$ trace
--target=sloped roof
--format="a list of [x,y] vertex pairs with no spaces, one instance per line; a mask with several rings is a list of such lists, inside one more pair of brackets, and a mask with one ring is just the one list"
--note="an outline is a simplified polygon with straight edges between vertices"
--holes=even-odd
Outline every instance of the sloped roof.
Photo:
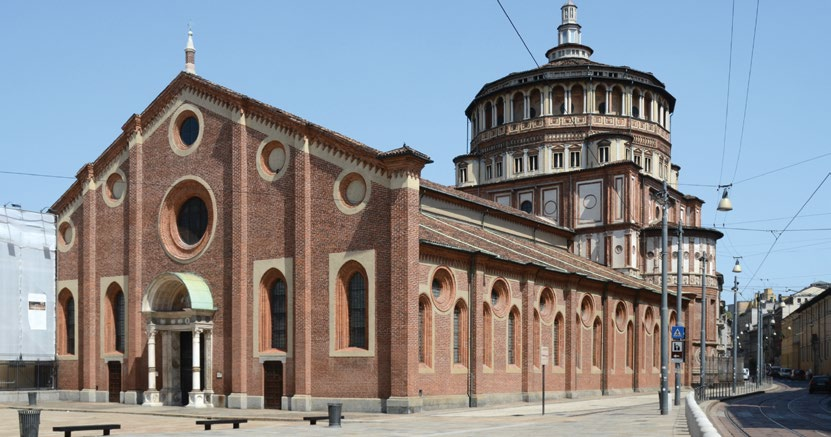
[[640,289],[660,294],[660,287],[621,273],[562,249],[532,242],[528,240],[504,234],[473,225],[457,221],[453,221],[422,211],[419,232],[419,238],[421,243],[469,252],[480,252],[501,260],[522,265],[534,265],[554,272],[569,273],[602,282],[613,282],[627,288]]

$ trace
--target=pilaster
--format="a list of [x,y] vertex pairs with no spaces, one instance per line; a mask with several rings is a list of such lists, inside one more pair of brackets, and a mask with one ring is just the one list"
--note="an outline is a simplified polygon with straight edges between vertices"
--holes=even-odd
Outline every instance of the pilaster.
[[311,407],[311,378],[312,342],[310,321],[312,320],[311,277],[311,177],[310,146],[308,137],[304,136],[297,139],[300,144],[294,157],[293,203],[294,219],[292,232],[294,239],[294,260],[295,324],[294,359],[289,362],[287,368],[286,389],[287,395],[291,396],[291,410],[308,411]]
[[97,229],[96,222],[98,198],[92,164],[87,164],[79,173],[77,177],[85,185],[87,190],[83,200],[81,211],[83,221],[79,244],[80,263],[79,300],[80,318],[81,325],[79,328],[81,340],[79,346],[81,357],[82,399],[85,392],[95,390],[99,384],[97,370],[100,363],[98,352],[98,320],[99,308],[97,268],[96,264],[97,254],[96,241]]
[[246,107],[238,108],[238,118],[232,129],[231,175],[237,188],[226,194],[231,196],[231,226],[232,230],[231,243],[233,248],[230,261],[231,286],[223,301],[232,308],[233,320],[230,324],[231,338],[237,341],[229,341],[231,348],[231,394],[246,393],[247,389],[249,353],[250,342],[243,340],[250,338],[249,327],[249,271],[247,267],[249,242],[248,237],[248,173],[249,169],[246,124]]

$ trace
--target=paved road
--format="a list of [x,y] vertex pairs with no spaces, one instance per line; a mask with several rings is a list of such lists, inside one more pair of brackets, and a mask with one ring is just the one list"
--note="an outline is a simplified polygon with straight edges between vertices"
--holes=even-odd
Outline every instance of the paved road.
[[[684,413],[684,406],[673,407],[669,415],[659,415],[657,397],[654,393],[579,400],[558,400],[546,404],[546,415],[542,417],[540,405],[521,404],[502,407],[433,411],[410,415],[397,415],[354,413],[345,412],[342,428],[329,428],[325,420],[312,427],[301,418],[308,413],[267,410],[191,409],[175,407],[148,408],[115,404],[93,404],[54,402],[42,404],[40,437],[61,435],[51,431],[52,427],[65,424],[118,423],[123,427],[120,431],[113,431],[114,436],[256,436],[289,435],[298,436],[506,436],[572,435],[581,437],[594,436],[689,436]],[[216,425],[208,435],[194,423],[197,418],[206,416],[219,417],[244,417],[250,421],[237,430],[230,429],[230,425]],[[2,405],[0,409],[0,436],[18,436],[17,409],[24,405]],[[91,432],[74,436],[99,435]]]
[[744,397],[713,404],[708,409],[708,415],[722,436],[824,436],[831,435],[831,394],[808,394],[806,381],[786,381],[778,380],[775,388],[765,393]]

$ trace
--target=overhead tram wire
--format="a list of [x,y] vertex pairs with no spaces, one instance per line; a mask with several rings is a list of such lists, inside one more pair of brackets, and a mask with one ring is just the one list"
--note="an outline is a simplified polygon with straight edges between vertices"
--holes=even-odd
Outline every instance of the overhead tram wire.
[[502,10],[504,14],[509,21],[516,33],[519,38],[525,47],[529,55],[538,69],[540,66],[533,55],[520,33],[505,9],[502,4],[500,0],[496,0]]
[[[748,285],[756,276],[756,275],[762,267],[780,238],[798,216],[828,179],[831,175],[831,172],[828,172],[820,183],[787,224],[783,230],[778,233],[774,233],[774,240],[758,267],[754,272],[751,278],[747,283]],[[748,287],[745,284],[745,289]]]
[[[822,154],[778,168],[770,170],[732,183],[732,185],[736,185],[781,171],[807,163],[826,157],[831,156],[831,152],[827,152]],[[680,183],[677,184],[681,186],[699,187],[716,188],[720,185],[708,184]]]
[[732,58],[734,33],[735,13],[735,0],[733,0],[731,11],[731,23],[730,38],[729,51],[728,66],[727,87],[724,124],[723,133],[723,146],[720,171],[719,176],[719,185],[721,185],[726,152],[727,132],[730,96],[730,88],[732,72]]
[[749,64],[745,98],[741,127],[739,145],[733,176],[730,183],[732,184],[735,180],[741,156],[747,111],[750,92],[751,81],[753,66],[753,62],[755,51],[755,46],[758,24],[759,10],[760,1],[756,0],[756,10],[755,15],[753,35],[751,49],[750,63]]

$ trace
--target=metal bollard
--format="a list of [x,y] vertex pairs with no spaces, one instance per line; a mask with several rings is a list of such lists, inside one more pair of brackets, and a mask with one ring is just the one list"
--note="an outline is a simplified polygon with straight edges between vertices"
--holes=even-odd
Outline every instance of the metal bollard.
[[28,403],[30,406],[37,405],[37,392],[28,392]]
[[328,415],[329,427],[341,427],[342,403],[328,403]]
[[38,437],[40,418],[40,410],[30,409],[22,409],[18,410],[19,416],[20,437]]

